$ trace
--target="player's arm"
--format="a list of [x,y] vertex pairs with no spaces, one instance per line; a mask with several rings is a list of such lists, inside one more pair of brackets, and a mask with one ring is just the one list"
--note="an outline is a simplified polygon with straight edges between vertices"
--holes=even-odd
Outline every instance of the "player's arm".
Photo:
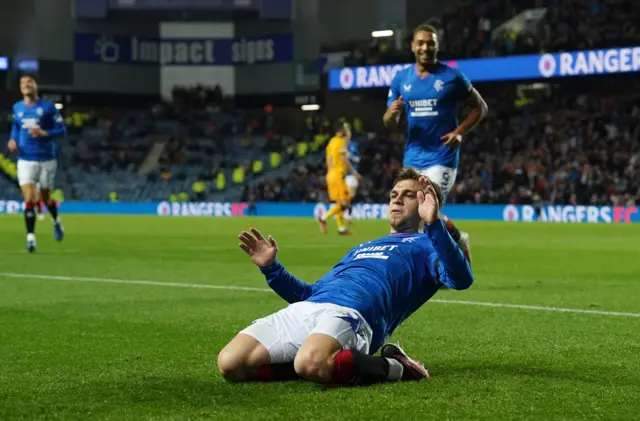
[[341,149],[340,155],[339,155],[344,164],[347,169],[348,174],[353,174],[354,176],[359,177],[359,175],[348,158],[346,149],[342,150]]
[[463,290],[469,288],[475,280],[470,266],[462,251],[450,235],[441,219],[438,219],[432,223],[425,225],[425,232],[429,237],[436,253],[430,257],[429,265],[432,273],[436,274],[440,282],[450,288],[458,290]]
[[472,131],[480,121],[482,121],[488,112],[488,107],[485,101],[477,90],[472,85],[468,78],[463,73],[458,72],[455,79],[456,89],[459,101],[472,110],[469,113],[455,131],[455,133],[463,136]]
[[485,117],[488,112],[488,107],[485,101],[480,94],[474,87],[470,87],[469,93],[467,98],[463,103],[471,109],[471,110],[463,121],[456,130],[457,133],[463,136],[473,130]]
[[353,146],[349,145],[349,151],[350,161],[355,162],[353,163],[359,164],[361,160],[358,147],[357,146]]
[[430,240],[430,251],[427,264],[430,272],[438,281],[451,288],[461,290],[470,287],[474,280],[470,266],[462,251],[448,232],[444,223],[439,216],[440,204],[442,200],[442,194],[438,186],[425,177],[421,177],[419,181],[422,187],[416,192],[419,205],[418,211],[420,216],[425,223],[424,231]]
[[14,107],[12,119],[11,130],[9,139],[8,144],[8,148],[9,152],[14,152],[18,150],[18,142],[20,134],[20,122],[18,121],[17,114]]
[[400,90],[400,72],[398,72],[392,80],[388,95],[387,104],[387,109],[383,117],[383,122],[386,127],[391,127],[398,123],[400,114],[404,108],[404,104]]
[[52,129],[47,131],[47,135],[50,137],[57,137],[66,136],[67,130],[64,120],[59,110],[58,110],[53,103],[51,106],[51,116],[53,121],[53,125]]
[[275,239],[270,235],[265,239],[263,235],[256,229],[252,227],[251,232],[244,231],[237,237],[241,241],[239,247],[248,255],[254,264],[258,267],[265,277],[269,286],[281,297],[287,302],[292,303],[305,300],[312,294],[313,290],[312,286],[298,279],[292,275],[277,261],[276,256],[278,249]]
[[9,139],[15,142],[17,142],[19,138],[20,132],[20,124],[17,117],[16,113],[14,112],[12,119],[11,130]]
[[312,285],[306,283],[298,279],[289,272],[281,263],[276,260],[271,265],[259,268],[265,277],[269,286],[282,298],[289,303],[293,303],[305,300],[312,295],[313,290]]
[[9,140],[11,142],[17,143],[19,139],[20,133],[20,123],[15,112],[13,113],[11,128]]

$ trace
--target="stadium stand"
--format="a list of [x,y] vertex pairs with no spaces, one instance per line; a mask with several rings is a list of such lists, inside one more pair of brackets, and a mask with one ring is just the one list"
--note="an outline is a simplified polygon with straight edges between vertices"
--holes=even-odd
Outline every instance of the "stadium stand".
[[[171,103],[160,103],[150,109],[115,117],[97,117],[92,114],[70,111],[66,118],[69,129],[69,138],[58,141],[60,154],[57,181],[67,200],[110,201],[214,200],[223,197],[241,197],[245,182],[276,171],[275,176],[291,171],[291,161],[305,162],[314,158],[327,139],[326,134],[309,133],[304,141],[280,134],[273,116],[266,110],[260,118],[251,118],[225,104],[220,88],[206,89],[200,85],[188,89],[175,87]],[[0,162],[0,169],[3,173],[2,183],[6,185],[4,197],[11,200],[19,200],[19,191],[16,186],[15,161],[3,156]],[[8,137],[8,123],[4,128],[4,137]]]
[[[440,46],[440,58],[445,59],[475,58],[602,48],[631,46],[640,44],[640,32],[634,22],[638,21],[640,12],[632,0],[524,0],[520,1],[502,0],[483,0],[463,3],[441,17],[427,19],[426,23],[432,24],[439,30]],[[402,43],[402,48],[398,49],[393,39],[382,38],[326,47],[327,51],[352,51],[345,64],[350,66],[410,62],[413,58],[410,50],[411,34],[406,33]]]
[[[549,204],[620,204],[633,205],[640,197],[640,95],[635,94],[598,96],[558,93],[543,101],[519,105],[504,99],[488,97],[491,115],[464,141],[457,183],[449,198],[450,203],[499,203],[526,204],[540,199]],[[361,171],[365,179],[356,200],[366,202],[384,202],[395,173],[401,166],[404,141],[403,134],[381,131],[357,137],[362,157]],[[322,180],[323,162],[298,168],[290,178],[282,177],[246,189],[245,200],[251,195],[255,200],[284,201],[312,201],[325,199]]]
[[[68,200],[116,201],[203,200],[236,200],[313,201],[325,199],[322,150],[329,134],[329,120],[323,117],[308,125],[306,133],[294,136],[283,134],[267,109],[257,118],[235,109],[226,99],[220,87],[174,87],[171,103],[158,103],[152,109],[126,114],[116,112],[107,116],[69,110],[65,113],[70,132],[68,139],[61,141],[58,186]],[[486,121],[465,141],[456,187],[448,199],[460,203],[526,203],[541,198],[548,203],[632,203],[638,196],[638,96],[628,95],[615,98],[554,93],[553,97],[540,103],[513,106],[513,101],[492,97],[483,90],[492,110]],[[443,57],[477,57],[612,46],[638,45],[640,33],[632,23],[639,13],[630,0],[574,0],[563,2],[551,0],[467,2],[439,18],[428,21],[440,28]],[[372,129],[357,136],[363,156],[362,169],[366,179],[357,199],[361,201],[385,201],[384,192],[401,164],[403,136]],[[365,49],[357,44],[346,64],[371,64],[412,60],[406,42],[400,52],[382,40],[369,41]],[[0,157],[0,186],[6,199],[19,199],[13,158]]]

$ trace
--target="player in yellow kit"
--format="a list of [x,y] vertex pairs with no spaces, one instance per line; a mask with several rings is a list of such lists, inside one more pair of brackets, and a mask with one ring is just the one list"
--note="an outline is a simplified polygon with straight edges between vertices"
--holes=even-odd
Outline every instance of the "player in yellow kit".
[[348,160],[347,151],[348,142],[351,138],[351,132],[350,128],[347,124],[341,123],[337,126],[335,135],[329,142],[326,148],[326,163],[327,169],[326,182],[330,201],[334,203],[327,213],[317,219],[323,232],[327,234],[327,225],[326,221],[335,215],[339,235],[350,235],[345,222],[344,211],[350,207],[351,197],[345,181],[345,176],[352,173],[359,181],[361,178]]

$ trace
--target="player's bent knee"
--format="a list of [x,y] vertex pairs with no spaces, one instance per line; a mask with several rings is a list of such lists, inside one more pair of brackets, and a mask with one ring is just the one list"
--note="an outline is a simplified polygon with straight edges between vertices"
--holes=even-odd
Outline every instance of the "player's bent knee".
[[232,351],[224,349],[219,353],[217,361],[218,370],[222,377],[229,382],[241,382],[247,380],[247,365],[240,355],[234,355]]
[[323,351],[315,349],[311,349],[309,350],[299,351],[294,361],[294,368],[297,374],[304,379],[319,383],[328,383],[331,379],[333,368],[333,357],[328,355]]
[[253,373],[263,365],[270,362],[269,352],[262,344],[252,337],[244,334],[239,334],[228,344],[220,352],[217,359],[218,371],[227,381],[234,382],[240,382],[250,380]]

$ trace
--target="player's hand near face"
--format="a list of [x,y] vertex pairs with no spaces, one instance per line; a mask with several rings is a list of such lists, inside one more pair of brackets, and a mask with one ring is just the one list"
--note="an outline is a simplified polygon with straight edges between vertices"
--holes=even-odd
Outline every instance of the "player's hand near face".
[[256,229],[252,228],[250,233],[246,231],[241,232],[238,237],[240,241],[239,246],[249,256],[253,263],[260,267],[267,267],[272,265],[275,261],[278,248],[275,240],[270,234],[266,240],[261,233]]
[[417,193],[419,208],[419,214],[425,223],[430,224],[437,221],[440,207],[438,202],[437,193],[429,180],[425,177],[421,177],[420,180],[421,189]]
[[14,139],[10,139],[8,142],[8,148],[9,152],[13,152],[17,151],[18,147],[17,148],[17,143]]

